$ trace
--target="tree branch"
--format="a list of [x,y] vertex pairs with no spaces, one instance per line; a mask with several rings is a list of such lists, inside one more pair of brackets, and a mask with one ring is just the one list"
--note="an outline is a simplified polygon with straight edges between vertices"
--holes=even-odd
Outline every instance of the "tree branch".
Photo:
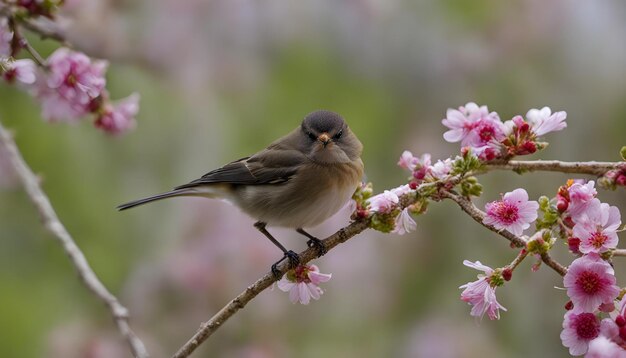
[[[276,280],[272,273],[268,272],[262,277],[232,300],[209,320],[201,324],[200,328],[192,338],[173,355],[173,358],[184,358],[189,356],[192,352],[218,329],[227,320],[240,310],[244,308],[246,304],[264,290],[271,286]],[[353,222],[322,241],[327,251],[348,240],[368,228],[369,221],[365,220],[359,220]],[[313,247],[302,251],[299,255],[301,264],[305,264],[317,257],[317,249]],[[289,262],[285,261],[277,267],[281,275],[286,273],[289,269]]]
[[608,171],[626,167],[626,163],[622,162],[598,162],[594,161],[586,162],[566,162],[555,160],[538,160],[534,161],[522,161],[494,162],[486,163],[485,170],[511,170],[519,172],[530,171],[545,171],[566,173],[583,174],[595,175],[599,176],[603,175]]
[[142,341],[134,334],[128,323],[129,315],[128,311],[118,300],[114,295],[110,293],[91,268],[86,258],[57,216],[48,198],[40,186],[38,178],[27,165],[19,151],[11,135],[0,123],[0,145],[4,146],[8,157],[23,185],[29,197],[39,212],[45,227],[62,246],[82,281],[93,295],[107,306],[120,332],[130,347],[134,356],[142,358],[149,356]]
[[[518,247],[526,247],[526,241],[519,237],[505,230],[499,230],[491,225],[483,223],[483,219],[486,214],[479,209],[469,200],[459,195],[446,191],[441,191],[440,194],[443,197],[448,198],[456,202],[461,208],[464,211],[477,222],[488,229],[496,233],[510,241],[514,245]],[[548,252],[541,255],[541,260],[562,276],[566,275],[567,270],[564,266],[552,259]]]

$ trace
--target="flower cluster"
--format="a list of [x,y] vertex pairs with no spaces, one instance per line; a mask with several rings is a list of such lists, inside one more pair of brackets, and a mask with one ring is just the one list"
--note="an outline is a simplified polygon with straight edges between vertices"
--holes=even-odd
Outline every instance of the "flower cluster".
[[410,214],[422,214],[426,209],[426,203],[425,199],[418,199],[417,191],[408,184],[406,184],[390,190],[386,190],[382,193],[373,196],[366,200],[365,205],[371,220],[371,227],[379,231],[395,233],[401,235],[414,231],[417,225]]
[[[40,102],[42,109],[42,116],[46,121],[53,122],[65,121],[74,122],[92,113],[95,117],[94,125],[108,134],[121,134],[135,127],[135,115],[138,113],[139,94],[133,94],[115,104],[110,101],[109,94],[105,87],[106,83],[105,74],[108,62],[98,60],[94,61],[84,54],[63,47],[56,50],[45,60],[39,59],[39,66],[32,59],[15,59],[27,41],[16,31],[17,20],[10,21],[5,17],[0,17],[0,74],[7,83],[16,85],[32,94]],[[52,17],[54,11],[61,1],[39,0],[20,0],[15,5],[15,17],[19,13],[21,18],[41,16]]]
[[461,142],[463,150],[470,150],[482,160],[487,161],[498,159],[507,159],[517,155],[531,154],[545,147],[546,143],[538,141],[540,137],[550,132],[562,130],[566,127],[566,112],[560,112],[552,113],[549,107],[545,107],[540,110],[532,109],[526,114],[526,120],[521,116],[517,116],[503,123],[496,111],[491,113],[486,106],[480,106],[471,102],[456,109],[449,109],[446,114],[446,118],[442,119],[442,124],[450,129],[444,133],[444,139],[449,142]]
[[[569,247],[572,252],[581,256],[573,261],[564,277],[564,286],[570,299],[564,319],[561,339],[572,355],[581,355],[591,351],[591,346],[612,344],[619,345],[623,344],[623,339],[619,337],[619,324],[623,318],[623,303],[616,309],[615,300],[621,292],[616,283],[615,273],[611,264],[605,260],[618,243],[617,231],[622,223],[619,208],[601,202],[596,197],[597,193],[594,182],[577,182],[570,180],[567,184],[559,188],[556,198],[556,210],[562,222],[561,232],[567,234]],[[600,314],[612,312],[613,318],[600,319]],[[622,355],[626,354],[623,350]]]
[[300,302],[302,304],[307,305],[311,299],[318,300],[323,293],[323,291],[319,286],[320,283],[329,281],[333,275],[329,274],[325,274],[321,273],[316,265],[298,265],[296,268],[292,269],[285,274],[281,280],[277,282],[277,287],[284,292],[289,292],[289,297],[292,303]]

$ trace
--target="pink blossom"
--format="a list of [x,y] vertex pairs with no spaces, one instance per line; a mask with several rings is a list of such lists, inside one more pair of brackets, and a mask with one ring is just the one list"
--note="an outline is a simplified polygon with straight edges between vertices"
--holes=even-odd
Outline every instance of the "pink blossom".
[[494,148],[499,146],[499,143],[506,137],[505,132],[506,128],[497,115],[496,114],[483,117],[474,123],[472,129],[468,134],[465,141],[461,144],[470,146],[473,148],[479,148],[487,146]]
[[439,160],[433,165],[428,168],[428,173],[435,179],[442,179],[446,177],[450,172],[452,168],[453,161],[449,158],[443,161]]
[[617,230],[621,224],[620,213],[618,208],[605,203],[601,203],[598,199],[593,199],[584,211],[575,222],[573,230],[574,236],[580,239],[580,245],[579,250],[583,253],[587,253],[594,252],[598,253],[605,252],[617,246],[618,242]]
[[385,190],[384,192],[374,196],[368,199],[368,203],[370,204],[370,211],[384,214],[392,211],[396,207],[399,202],[398,194],[397,196],[393,191]]
[[526,117],[531,124],[531,129],[535,134],[537,136],[541,136],[550,132],[563,130],[567,125],[565,121],[567,113],[563,111],[552,113],[550,107],[544,107],[540,110],[536,109],[529,110]]
[[411,189],[409,185],[407,184],[391,189],[391,193],[392,192],[397,196],[400,198],[402,196],[411,193],[415,193],[415,190]]
[[95,123],[96,127],[103,129],[106,132],[110,134],[120,134],[134,128],[136,124],[135,117],[139,109],[139,94],[133,93],[128,97],[118,102],[116,106],[109,105],[105,105],[103,112],[98,118]]
[[490,282],[492,274],[495,273],[493,269],[480,263],[480,261],[472,262],[464,260],[463,265],[482,271],[487,275],[478,275],[478,280],[466,284],[458,287],[465,290],[461,294],[461,300],[468,303],[473,306],[470,314],[475,317],[483,317],[486,312],[488,316],[491,320],[500,319],[499,310],[507,311],[504,307],[497,302],[495,292],[496,287],[492,287]]
[[97,61],[93,62],[84,54],[64,48],[59,48],[48,58],[49,72],[46,79],[42,80],[37,89],[37,95],[42,102],[43,111],[42,115],[47,120],[51,121],[76,119],[91,111],[90,104],[103,93],[106,81],[104,75],[107,65],[106,61]]
[[515,235],[521,235],[525,229],[529,228],[531,223],[535,221],[538,216],[537,211],[540,205],[535,201],[529,201],[527,192],[523,189],[519,188],[505,194],[502,200],[487,203],[485,207],[486,213],[483,223],[491,225],[500,230],[507,230]]
[[22,59],[18,60],[12,61],[7,61],[4,66],[5,68],[4,77],[7,81],[11,83],[16,81],[24,85],[30,85],[35,83],[36,79],[37,66],[32,60],[28,59]]
[[300,265],[293,269],[287,272],[280,281],[276,282],[279,289],[285,292],[289,292],[289,296],[292,303],[300,302],[302,304],[307,305],[310,301],[311,298],[318,300],[323,292],[323,291],[319,286],[320,283],[329,281],[332,275],[320,273],[319,268],[315,265]]
[[442,124],[450,129],[442,135],[447,142],[455,142],[464,141],[465,139],[472,129],[475,121],[476,121],[484,115],[488,114],[486,107],[479,107],[473,103],[469,103],[464,107],[460,107],[459,110],[451,109],[447,109],[446,118],[442,119]]
[[573,261],[564,277],[564,286],[567,290],[567,294],[573,303],[575,311],[593,312],[603,303],[610,303],[616,298],[619,293],[619,288],[616,284],[616,279],[614,275],[614,271],[610,264],[600,258],[599,255],[593,253],[581,257]]
[[568,212],[573,219],[575,219],[579,216],[585,211],[592,200],[597,194],[594,181],[590,181],[585,184],[581,183],[575,183],[570,186],[568,190],[570,202],[568,208]]
[[415,230],[417,226],[416,223],[411,216],[407,207],[400,212],[400,213],[395,220],[395,227],[392,232],[399,235],[403,235],[411,232]]
[[431,165],[431,156],[428,152],[417,158],[416,164],[413,170],[413,176],[418,183],[423,180],[428,172],[428,169]]
[[13,38],[13,33],[10,29],[8,23],[8,19],[5,17],[1,17],[0,20],[0,59],[5,59],[11,56],[12,49],[11,46],[11,42]]
[[402,154],[397,164],[402,168],[405,169],[409,169],[407,170],[413,171],[418,163],[419,159],[419,158],[413,156],[413,154],[409,151],[405,150]]
[[595,314],[586,312],[577,313],[569,310],[564,317],[563,326],[563,330],[560,335],[563,345],[568,348],[571,355],[577,356],[587,353],[589,342],[598,337],[600,332],[600,323]]
[[588,344],[588,350],[584,358],[626,358],[626,351],[614,342],[602,335],[592,340]]

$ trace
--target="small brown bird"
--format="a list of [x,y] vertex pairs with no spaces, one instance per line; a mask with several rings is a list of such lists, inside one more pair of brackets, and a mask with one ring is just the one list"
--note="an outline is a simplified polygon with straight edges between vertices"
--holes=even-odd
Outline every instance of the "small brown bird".
[[195,196],[226,199],[258,221],[253,225],[284,252],[284,257],[272,266],[272,271],[278,277],[277,264],[288,258],[293,267],[299,263],[299,255],[280,244],[266,229],[267,225],[294,228],[299,233],[309,238],[308,247],[318,247],[319,256],[325,254],[326,250],[321,240],[304,231],[303,227],[315,226],[339,211],[351,197],[363,177],[363,163],[361,159],[362,145],[339,114],[322,110],[308,114],[297,128],[254,155],[237,160],[206,174],[200,178],[179,186],[171,191],[120,205],[118,209],[123,210],[166,198],[181,196]]

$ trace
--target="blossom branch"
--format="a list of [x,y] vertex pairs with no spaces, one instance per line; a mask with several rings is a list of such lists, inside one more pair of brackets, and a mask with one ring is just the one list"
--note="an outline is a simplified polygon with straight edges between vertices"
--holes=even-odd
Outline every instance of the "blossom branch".
[[19,151],[11,135],[0,123],[0,143],[4,148],[11,163],[15,169],[29,197],[39,212],[44,226],[62,246],[82,281],[92,294],[107,306],[120,332],[129,345],[134,356],[143,358],[149,356],[143,343],[133,332],[128,324],[129,316],[128,311],[113,294],[109,292],[93,271],[84,255],[58,217],[48,198],[41,188],[38,178],[27,165]]
[[[260,293],[272,285],[277,280],[272,272],[268,272],[253,284],[249,286],[241,293],[233,299],[209,320],[201,324],[200,328],[189,341],[182,346],[173,356],[173,358],[183,358],[187,357],[192,353],[208,338],[230,318]],[[326,250],[329,251],[338,245],[350,239],[368,228],[369,222],[365,219],[361,219],[353,222],[322,241]],[[315,247],[311,247],[299,253],[300,263],[303,265],[318,257],[318,249]],[[290,268],[290,262],[286,261],[277,266],[281,276],[287,272]]]
[[[461,196],[448,191],[441,191],[440,194],[443,197],[448,198],[456,202],[461,208],[464,211],[477,222],[488,229],[500,235],[508,240],[517,247],[526,247],[526,241],[506,230],[499,230],[492,226],[484,223],[483,220],[486,214],[479,209],[469,200]],[[564,266],[557,262],[547,253],[543,253],[541,256],[542,261],[562,276],[564,276],[567,270]]]
[[625,162],[598,162],[594,161],[586,162],[567,162],[555,160],[538,160],[534,161],[499,161],[490,162],[485,165],[485,169],[490,170],[510,170],[518,172],[533,171],[545,171],[578,174],[587,174],[600,176],[611,170],[619,169],[626,166]]
[[528,254],[528,250],[524,249],[522,249],[518,255],[517,254],[516,258],[506,267],[512,271],[516,269],[519,264],[526,258]]

